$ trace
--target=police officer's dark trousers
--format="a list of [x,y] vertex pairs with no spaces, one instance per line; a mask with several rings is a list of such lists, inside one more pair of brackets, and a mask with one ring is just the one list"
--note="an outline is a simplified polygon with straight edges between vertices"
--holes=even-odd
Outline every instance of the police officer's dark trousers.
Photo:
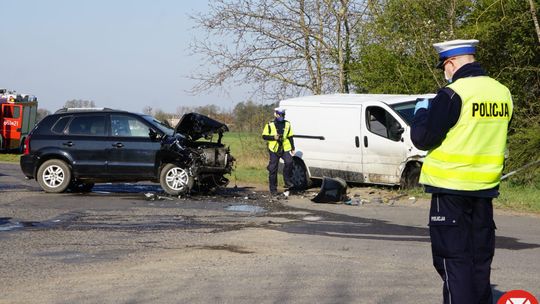
[[493,218],[492,198],[482,198],[440,193],[435,193],[432,197],[429,221],[433,260],[433,264],[443,280],[443,291],[444,303],[451,304],[467,304],[492,303],[492,295],[490,283],[490,272],[495,246],[495,226]]
[[278,185],[277,179],[279,160],[281,157],[284,161],[283,176],[284,178],[285,186],[288,187],[292,186],[291,182],[292,168],[292,157],[289,151],[280,153],[276,153],[269,150],[269,163],[267,168],[269,172],[269,184],[270,192],[274,193],[277,192],[277,183]]

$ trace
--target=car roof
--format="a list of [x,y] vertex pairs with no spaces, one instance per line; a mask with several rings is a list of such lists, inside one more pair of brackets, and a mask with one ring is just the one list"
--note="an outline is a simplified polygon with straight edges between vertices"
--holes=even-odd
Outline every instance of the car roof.
[[297,97],[280,101],[280,106],[305,105],[330,104],[361,104],[367,102],[379,101],[391,105],[415,100],[418,98],[433,98],[436,94],[399,95],[401,94],[328,94],[326,95],[317,95]]
[[74,113],[96,113],[113,112],[132,113],[122,110],[113,109],[109,108],[62,108],[58,110],[53,114],[64,114],[69,113],[67,114]]

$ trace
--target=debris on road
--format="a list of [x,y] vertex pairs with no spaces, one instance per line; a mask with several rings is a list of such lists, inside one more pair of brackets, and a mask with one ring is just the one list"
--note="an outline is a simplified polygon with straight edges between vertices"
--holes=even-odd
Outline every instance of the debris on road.
[[318,203],[336,203],[345,201],[349,198],[346,196],[347,190],[347,184],[343,179],[339,178],[334,178],[324,177],[321,187],[320,191],[316,197],[312,199],[313,202]]
[[171,197],[163,196],[158,195],[154,193],[145,193],[145,199],[150,201],[161,200],[175,200]]

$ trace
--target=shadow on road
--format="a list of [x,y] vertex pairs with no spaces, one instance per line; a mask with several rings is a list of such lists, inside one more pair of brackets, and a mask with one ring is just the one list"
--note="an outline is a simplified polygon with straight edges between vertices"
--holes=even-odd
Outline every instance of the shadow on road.
[[[429,228],[400,225],[381,220],[357,217],[327,212],[317,211],[317,215],[322,216],[324,221],[311,222],[309,221],[302,221],[287,223],[276,229],[282,231],[290,233],[315,235],[344,238],[380,240],[430,242],[429,233]],[[515,238],[502,236],[496,236],[496,248],[514,250],[530,249],[540,247],[540,244],[526,243]],[[314,210],[298,209],[307,212],[314,213]]]

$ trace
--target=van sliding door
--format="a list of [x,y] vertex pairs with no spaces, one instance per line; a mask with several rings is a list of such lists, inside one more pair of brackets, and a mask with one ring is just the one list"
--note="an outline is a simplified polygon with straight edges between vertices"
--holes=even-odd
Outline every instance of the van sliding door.
[[322,104],[317,106],[300,106],[288,111],[287,118],[291,123],[295,136],[294,140],[297,151],[302,152],[304,160],[310,171],[312,177],[341,177],[349,181],[361,182],[363,178],[362,173],[362,149],[360,145],[360,129],[361,107],[357,105],[333,105],[329,106]]

